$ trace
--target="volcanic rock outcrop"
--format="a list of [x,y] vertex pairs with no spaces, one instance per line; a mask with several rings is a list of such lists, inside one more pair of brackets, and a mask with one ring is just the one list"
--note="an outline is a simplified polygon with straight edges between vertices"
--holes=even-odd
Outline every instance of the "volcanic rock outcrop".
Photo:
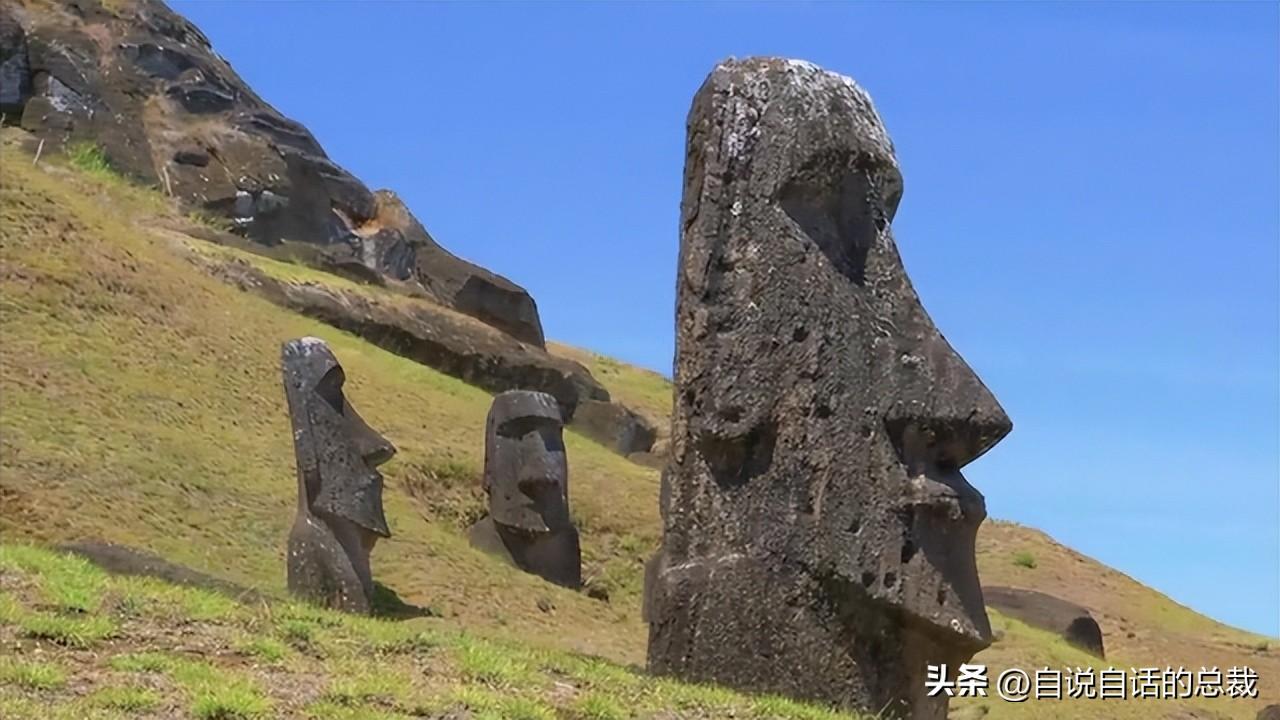
[[282,370],[295,447],[298,487],[297,515],[287,543],[287,585],[292,593],[319,604],[351,612],[368,613],[372,606],[374,592],[369,555],[378,539],[390,536],[382,505],[382,475],[375,469],[396,454],[394,446],[366,424],[343,395],[344,371],[324,340],[307,337],[285,343],[282,349]]
[[653,447],[656,437],[655,428],[641,415],[621,405],[597,399],[590,399],[579,404],[573,417],[573,424],[575,429],[618,453],[629,456],[636,453],[647,453]]
[[563,586],[574,588],[581,586],[581,565],[578,533],[569,514],[568,475],[559,406],[550,395],[529,391],[509,391],[495,397],[486,421],[483,487],[489,498],[489,514],[470,528],[468,537],[475,547],[504,558],[521,569]]
[[437,302],[475,317],[533,346],[545,343],[536,305],[526,291],[508,280],[451,254],[435,241],[392,192],[374,192],[329,159],[310,132],[260,99],[212,48],[209,41],[195,26],[157,0],[68,0],[64,2],[0,5],[0,113],[55,146],[83,140],[98,145],[115,168],[231,223],[246,237],[267,245],[289,241],[317,245],[334,264],[360,265],[373,274],[419,284]]
[[261,296],[278,305],[359,336],[380,347],[490,391],[499,392],[516,389],[532,389],[554,396],[564,418],[576,418],[575,410],[583,403],[595,403],[626,410],[609,402],[609,394],[584,367],[568,359],[556,357],[526,345],[470,317],[431,303],[391,293],[371,293],[318,284],[298,284],[280,281],[244,262],[213,263],[213,273],[222,279]]
[[647,566],[645,612],[649,626],[648,667],[657,673],[824,701],[917,720],[946,718],[946,697],[925,697],[926,664],[962,664],[992,641],[976,570],[974,541],[986,507],[982,496],[959,471],[1009,433],[1012,425],[997,401],[934,326],[909,282],[890,229],[903,187],[893,147],[868,95],[851,80],[803,62],[760,58],[725,61],[712,72],[694,98],[688,121],[677,289],[677,331],[671,456],[661,486],[663,545]]
[[984,599],[987,605],[1026,624],[1058,634],[1071,644],[1100,658],[1105,658],[1103,636],[1100,627],[1087,608],[1054,596],[1037,591],[997,586],[988,586],[983,588]]

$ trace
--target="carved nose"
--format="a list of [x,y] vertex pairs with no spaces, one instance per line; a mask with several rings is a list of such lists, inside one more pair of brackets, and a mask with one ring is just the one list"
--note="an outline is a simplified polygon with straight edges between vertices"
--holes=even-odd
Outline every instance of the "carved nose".
[[900,392],[886,414],[886,426],[901,455],[931,462],[937,466],[958,469],[985,453],[1012,430],[1012,422],[991,392],[936,330],[931,341],[923,344],[917,352],[904,353],[898,359],[900,366],[898,374]]
[[376,467],[390,460],[396,454],[396,448],[383,436],[371,428],[355,410],[345,401],[345,414],[356,451],[369,467]]

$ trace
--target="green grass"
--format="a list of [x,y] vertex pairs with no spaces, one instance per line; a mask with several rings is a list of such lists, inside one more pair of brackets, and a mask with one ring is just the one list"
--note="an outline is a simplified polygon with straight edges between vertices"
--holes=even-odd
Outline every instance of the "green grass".
[[181,661],[180,659],[165,653],[157,652],[138,652],[117,655],[111,658],[107,665],[113,669],[124,672],[147,672],[164,673],[173,671]]
[[1012,562],[1017,566],[1029,569],[1035,569],[1037,566],[1037,562],[1033,554],[1027,551],[1019,551],[1014,554]]
[[548,342],[548,350],[552,353],[578,362],[587,367],[598,381],[608,389],[612,399],[625,405],[653,422],[662,436],[668,432],[667,426],[672,409],[673,385],[669,379],[658,373],[622,363],[601,354],[556,342]]
[[25,661],[15,658],[0,658],[0,684],[6,684],[36,690],[52,690],[62,687],[66,681],[66,674],[62,667],[48,662],[32,661]]
[[85,141],[69,144],[64,151],[68,161],[72,166],[89,175],[100,177],[105,176],[112,177],[117,175],[102,148],[94,143]]
[[258,692],[252,688],[242,685],[229,685],[201,690],[191,707],[192,715],[201,720],[248,720],[267,716],[271,709],[271,704]]
[[156,691],[149,688],[130,686],[106,687],[95,691],[88,701],[92,704],[101,707],[132,713],[148,712],[158,707],[162,701],[161,696]]
[[351,706],[324,701],[318,701],[308,706],[302,715],[310,720],[412,720],[415,716],[381,709],[363,705]]
[[124,614],[155,618],[159,617],[178,618],[191,622],[228,623],[245,609],[225,595],[204,589],[182,586],[174,586],[152,578],[144,577],[128,577],[121,579],[117,586],[121,590],[116,595],[117,608]]
[[0,547],[0,570],[23,571],[36,575],[44,602],[59,611],[81,613],[95,610],[98,606],[105,574],[91,563],[74,555],[63,558],[51,557],[48,553],[24,546],[16,545]]
[[296,647],[302,647],[308,645],[315,639],[317,632],[316,626],[303,620],[293,619],[287,619],[278,626],[278,632],[285,641]]
[[[756,698],[726,689],[649,677],[600,658],[468,633],[432,617],[397,621],[348,615],[290,602],[277,602],[218,609],[218,622],[197,621],[183,612],[208,612],[208,603],[180,601],[189,588],[171,587],[160,581],[103,575],[97,580],[105,597],[135,597],[151,610],[121,622],[110,645],[62,658],[73,665],[6,659],[0,662],[0,712],[7,701],[3,689],[10,686],[54,694],[69,691],[67,678],[76,675],[76,694],[55,697],[58,706],[81,717],[132,717],[163,708],[180,708],[194,718],[230,720],[284,716],[330,720],[435,716],[451,710],[466,709],[476,718],[499,720],[571,718],[577,720],[647,717],[673,709],[691,720],[761,717],[761,712],[789,708],[785,718],[847,718],[776,699]],[[44,578],[83,571],[79,559],[29,546],[0,545],[0,557],[24,559],[5,567],[5,580],[17,588],[10,597],[15,615],[24,621],[41,613],[34,606],[44,602]],[[313,644],[322,644],[326,652],[295,652],[278,638],[297,627],[307,628]],[[85,623],[103,620],[118,611],[118,604],[105,603],[77,618]],[[66,652],[54,640],[38,640],[36,653]],[[39,706],[29,714],[23,705],[21,717],[60,717]],[[314,693],[298,695],[300,677]],[[171,603],[160,612],[153,609],[161,602]]]
[[457,664],[466,678],[492,686],[516,686],[530,682],[533,674],[531,665],[520,654],[498,644],[483,641],[467,639],[455,648]]
[[290,649],[284,644],[274,639],[267,637],[251,637],[237,645],[237,650],[243,654],[269,664],[279,663],[290,655]]
[[47,640],[64,647],[80,649],[90,648],[115,635],[116,625],[110,618],[100,616],[72,617],[32,611],[19,620],[18,625],[26,637],[42,640]]
[[758,699],[754,704],[753,711],[755,717],[782,720],[838,720],[843,716],[831,710],[797,702],[788,698],[771,696]]
[[616,700],[599,692],[591,692],[583,695],[575,701],[574,710],[583,720],[624,720],[630,717],[630,713]]
[[321,697],[322,701],[344,706],[356,706],[375,702],[384,704],[407,703],[412,685],[405,675],[389,668],[376,668],[368,664],[349,660],[328,666],[332,680]]

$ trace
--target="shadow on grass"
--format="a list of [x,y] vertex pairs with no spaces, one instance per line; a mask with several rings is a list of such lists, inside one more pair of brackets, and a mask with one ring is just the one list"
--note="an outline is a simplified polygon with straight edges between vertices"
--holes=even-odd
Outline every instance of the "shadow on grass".
[[417,606],[403,601],[396,592],[382,583],[375,581],[372,608],[372,615],[383,619],[402,620],[423,617],[440,617],[440,613],[433,608]]
[[59,545],[57,551],[81,555],[110,574],[152,577],[174,584],[204,589],[224,594],[247,604],[254,604],[266,601],[269,597],[255,589],[242,586],[171,562],[151,553],[128,546],[94,540],[89,540]]

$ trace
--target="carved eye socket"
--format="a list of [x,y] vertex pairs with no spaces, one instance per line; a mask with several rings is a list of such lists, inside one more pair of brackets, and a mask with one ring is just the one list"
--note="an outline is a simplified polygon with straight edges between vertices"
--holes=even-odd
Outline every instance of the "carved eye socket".
[[780,206],[802,231],[830,260],[835,269],[858,285],[864,284],[867,258],[879,235],[891,220],[902,191],[895,167],[875,163],[873,158],[860,157],[852,160],[846,156],[833,155],[816,158],[803,168],[782,189],[778,197]]
[[334,367],[327,372],[316,385],[315,393],[328,403],[339,414],[343,414],[343,396],[342,389],[345,379],[345,375],[340,367]]
[[512,419],[501,424],[497,431],[499,435],[506,438],[520,440],[533,433],[537,433],[541,436],[545,449],[552,452],[564,451],[564,447],[559,424],[547,418],[535,417],[524,417]]
[[561,452],[565,451],[562,435],[558,427],[552,424],[544,424],[540,429],[546,451],[553,452]]

